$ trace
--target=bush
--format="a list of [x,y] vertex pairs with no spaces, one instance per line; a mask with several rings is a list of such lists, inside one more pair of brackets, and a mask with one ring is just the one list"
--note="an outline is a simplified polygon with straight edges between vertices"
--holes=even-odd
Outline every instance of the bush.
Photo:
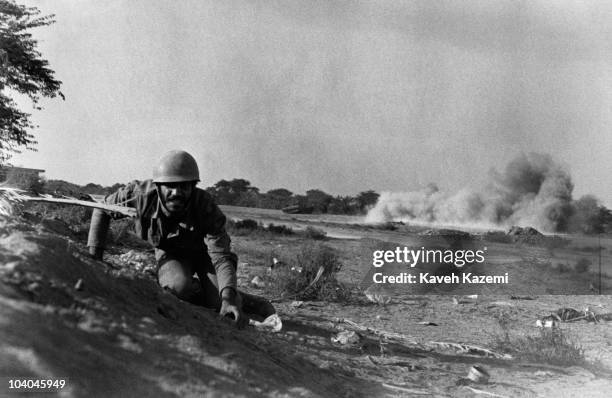
[[580,258],[577,262],[574,267],[574,270],[578,273],[583,273],[588,272],[589,269],[591,264],[591,261],[585,258]]
[[229,219],[227,219],[226,224],[226,229],[229,234],[232,235],[242,236],[249,235],[260,228],[260,226],[255,220],[249,219],[240,220],[236,221]]
[[[284,261],[285,265],[279,269],[275,269],[272,274],[271,293],[275,296],[305,300],[343,301],[349,298],[350,293],[349,289],[337,281],[336,275],[343,266],[335,250],[322,244],[306,244],[301,247],[293,261]],[[322,272],[317,280],[317,276],[322,267]]]
[[320,229],[310,226],[309,226],[305,229],[304,233],[306,237],[316,240],[322,240],[326,239],[327,234],[324,230]]
[[240,220],[235,222],[235,228],[239,229],[254,230],[258,229],[259,225],[256,220],[250,219],[243,219],[245,220]]
[[561,329],[555,328],[543,328],[538,335],[532,336],[523,336],[512,339],[507,333],[496,342],[496,348],[521,360],[530,361],[563,366],[583,366],[587,363],[585,357],[583,348],[579,346],[568,338]]
[[276,234],[287,235],[292,235],[293,233],[293,229],[284,225],[275,225],[271,223],[267,226],[267,230],[271,232]]

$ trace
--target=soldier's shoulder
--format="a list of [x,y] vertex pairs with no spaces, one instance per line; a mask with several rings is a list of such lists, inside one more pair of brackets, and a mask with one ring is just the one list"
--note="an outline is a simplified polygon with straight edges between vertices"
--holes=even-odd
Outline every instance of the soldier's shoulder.
[[122,189],[124,189],[134,193],[135,194],[148,194],[156,191],[155,185],[151,179],[147,180],[133,180],[127,183]]
[[214,197],[208,192],[206,190],[199,188],[196,187],[194,192],[196,201],[200,204],[207,204],[205,205],[214,204],[215,202]]
[[219,211],[216,201],[213,195],[206,191],[200,188],[196,188],[195,193],[195,201],[198,207],[205,210],[207,212]]
[[132,199],[136,197],[141,196],[155,195],[156,193],[155,186],[152,180],[133,180],[125,184],[121,185],[113,192],[105,196],[104,201],[109,202],[115,203],[118,201],[123,201]]

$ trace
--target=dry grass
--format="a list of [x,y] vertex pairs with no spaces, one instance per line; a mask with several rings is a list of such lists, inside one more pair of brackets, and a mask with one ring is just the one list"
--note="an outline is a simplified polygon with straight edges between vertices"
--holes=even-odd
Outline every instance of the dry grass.
[[511,355],[516,358],[527,361],[563,366],[583,366],[588,365],[583,348],[572,340],[559,328],[541,328],[538,334],[529,336],[513,337],[506,335],[501,339],[496,342],[496,348]]
[[350,295],[349,289],[337,280],[337,274],[343,267],[335,250],[322,244],[305,243],[301,246],[294,258],[282,258],[284,265],[273,270],[271,277],[270,292],[272,296],[292,298],[302,300],[345,301],[349,299]]
[[591,366],[594,365],[586,361],[584,349],[569,337],[562,329],[557,327],[540,329],[538,333],[530,335],[513,335],[510,329],[514,322],[512,313],[505,311],[501,311],[495,315],[499,327],[502,333],[494,336],[494,342],[493,349],[509,354],[519,360],[562,366]]

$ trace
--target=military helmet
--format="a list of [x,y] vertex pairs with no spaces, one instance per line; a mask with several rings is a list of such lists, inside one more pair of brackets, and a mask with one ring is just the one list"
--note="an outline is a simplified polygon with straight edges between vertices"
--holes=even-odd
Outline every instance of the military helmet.
[[170,183],[179,182],[200,181],[199,176],[199,172],[197,164],[194,158],[187,152],[180,150],[173,150],[168,152],[161,157],[153,171],[153,181],[156,183]]

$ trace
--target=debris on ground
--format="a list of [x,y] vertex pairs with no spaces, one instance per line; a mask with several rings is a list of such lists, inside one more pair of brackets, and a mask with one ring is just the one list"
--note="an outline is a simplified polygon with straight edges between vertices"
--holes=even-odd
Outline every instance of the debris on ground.
[[481,383],[483,384],[488,382],[490,378],[490,374],[489,373],[484,367],[475,365],[470,368],[470,369],[468,373],[467,378],[476,383]]
[[382,383],[382,386],[388,389],[398,392],[406,393],[407,394],[411,394],[411,396],[418,395],[426,395],[430,396],[433,394],[427,390],[415,388],[412,388],[404,386],[395,385],[387,383]]
[[278,270],[286,266],[286,263],[277,259],[278,258],[274,257],[272,259],[272,263],[268,268],[267,273],[270,274],[276,270]]
[[146,256],[134,250],[129,250],[129,251],[119,256],[118,260],[125,264],[135,266],[143,266],[148,260]]
[[612,320],[612,313],[600,314],[596,314],[587,307],[584,311],[579,311],[572,308],[559,308],[556,312],[537,320],[536,322],[536,326],[541,327],[555,327],[560,322],[573,322],[582,320],[586,320],[588,322],[593,322],[597,323],[601,321],[608,321]]
[[478,300],[478,295],[474,294],[475,295],[469,295],[458,297],[453,297],[453,302],[455,305],[462,304],[467,304],[474,303]]
[[361,340],[360,335],[354,331],[350,331],[342,331],[331,337],[331,342],[346,345],[353,345],[358,344]]
[[251,281],[250,283],[255,287],[260,288],[265,288],[266,285],[262,278],[258,276],[255,276]]
[[493,301],[488,304],[487,308],[500,307],[515,307],[515,304],[505,301]]
[[383,293],[379,292],[366,292],[368,291],[364,292],[364,293],[367,299],[371,302],[380,305],[386,305],[392,302],[392,297]]
[[499,353],[489,349],[473,345],[449,342],[442,342],[432,341],[425,344],[431,349],[438,348],[449,350],[453,350],[462,354],[474,355],[494,358],[507,360],[512,359],[512,355]]
[[465,386],[463,387],[469,390],[475,394],[480,395],[488,396],[496,398],[509,398],[508,396],[497,394],[482,390],[479,390],[469,386]]
[[272,314],[264,320],[260,322],[252,319],[249,320],[249,324],[253,326],[257,329],[262,330],[274,332],[278,332],[282,330],[282,322],[278,314]]
[[559,322],[555,317],[551,316],[547,316],[540,319],[536,320],[536,327],[545,328],[549,328],[554,329],[558,327],[558,322]]
[[562,247],[567,245],[569,241],[567,239],[560,236],[552,235],[545,235],[536,229],[531,227],[524,227],[512,226],[505,235],[511,242],[532,245],[541,245],[545,244],[549,247]]

